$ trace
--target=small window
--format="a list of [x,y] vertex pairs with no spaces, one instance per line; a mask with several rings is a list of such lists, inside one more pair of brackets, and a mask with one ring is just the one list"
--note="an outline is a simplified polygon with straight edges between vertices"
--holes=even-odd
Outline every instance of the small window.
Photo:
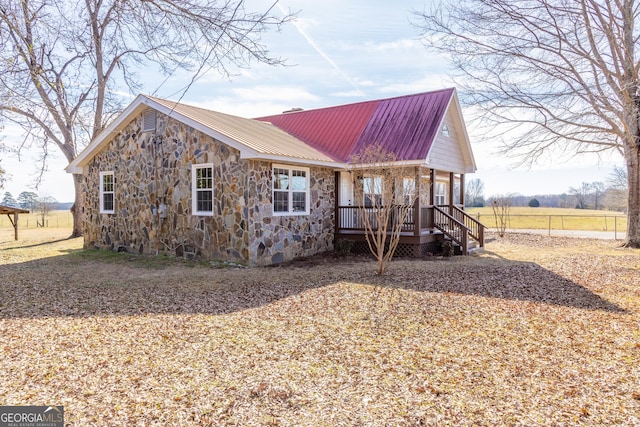
[[367,176],[363,177],[358,177],[361,183],[363,194],[363,200],[364,206],[368,207],[377,206],[382,206],[383,202],[383,178],[380,176]]
[[192,170],[192,209],[193,215],[209,216],[213,215],[213,164],[202,164],[200,165],[193,165]]
[[450,132],[448,127],[445,123],[442,128],[442,134],[444,137],[448,137],[450,136]]
[[414,199],[416,189],[415,180],[414,178],[402,178],[402,183],[396,181],[396,194],[395,199],[398,204],[410,205]]
[[114,175],[113,171],[107,171],[105,172],[100,172],[100,213],[109,213],[111,214],[115,212],[114,206],[115,202],[115,186]]
[[142,122],[142,132],[155,131],[156,129],[156,111],[151,109],[143,111]]
[[273,170],[273,210],[275,215],[282,215],[289,214],[300,215],[309,214],[309,168],[294,168],[286,166],[274,165]]
[[434,197],[434,201],[436,205],[443,205],[447,204],[447,191],[448,185],[443,182],[436,182]]

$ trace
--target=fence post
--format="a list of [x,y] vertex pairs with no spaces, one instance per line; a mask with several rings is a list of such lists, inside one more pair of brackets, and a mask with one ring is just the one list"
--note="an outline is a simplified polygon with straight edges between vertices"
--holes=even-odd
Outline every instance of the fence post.
[[617,216],[614,216],[614,240],[617,240]]
[[550,215],[549,214],[548,223],[548,235],[551,236],[551,220],[552,216]]

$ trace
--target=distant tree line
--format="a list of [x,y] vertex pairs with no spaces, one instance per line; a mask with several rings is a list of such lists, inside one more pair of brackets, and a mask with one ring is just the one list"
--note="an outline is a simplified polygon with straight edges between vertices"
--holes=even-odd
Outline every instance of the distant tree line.
[[51,196],[45,195],[39,195],[34,192],[28,191],[23,191],[15,199],[11,192],[6,191],[3,197],[0,201],[0,205],[47,213],[53,210],[66,210],[70,208],[71,203],[61,203]]
[[510,206],[517,207],[547,207],[606,210],[626,212],[628,195],[626,169],[616,167],[605,183],[598,181],[589,183],[583,182],[579,187],[572,187],[566,192],[561,194],[539,195],[526,195],[514,194],[494,196],[484,199],[484,183],[479,179],[470,180],[465,191],[465,207],[477,207],[490,206],[494,199],[508,197]]

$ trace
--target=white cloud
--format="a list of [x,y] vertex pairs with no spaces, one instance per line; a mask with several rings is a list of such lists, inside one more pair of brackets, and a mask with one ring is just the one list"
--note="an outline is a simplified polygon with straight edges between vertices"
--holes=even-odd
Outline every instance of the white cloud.
[[397,53],[415,50],[422,53],[426,50],[419,40],[405,38],[392,41],[386,41],[378,42],[371,40],[367,41],[364,43],[353,43],[337,41],[335,47],[345,51],[355,51],[363,53],[371,53],[380,54],[392,52],[393,53]]
[[394,81],[390,83],[380,85],[379,92],[385,94],[406,94],[423,92],[441,89],[452,86],[452,83],[448,81],[448,78],[445,74],[434,74],[415,79],[416,80],[398,81]]
[[349,91],[335,92],[331,93],[331,96],[338,97],[345,97],[347,98],[360,97],[362,96],[362,92],[353,90],[354,91]]
[[251,87],[235,88],[231,92],[241,100],[254,101],[285,101],[289,102],[302,101],[317,101],[318,97],[308,92],[306,88],[302,87],[286,86],[255,86]]

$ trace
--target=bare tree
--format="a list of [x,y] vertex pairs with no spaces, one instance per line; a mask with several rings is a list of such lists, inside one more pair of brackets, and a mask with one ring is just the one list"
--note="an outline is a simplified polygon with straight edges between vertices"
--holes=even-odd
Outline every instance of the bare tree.
[[569,193],[574,196],[576,200],[576,204],[575,209],[588,209],[588,200],[591,193],[592,186],[588,183],[584,182],[578,187],[572,187],[569,189]]
[[483,196],[484,188],[484,184],[482,180],[478,179],[473,179],[468,182],[465,187],[465,201],[468,206],[474,206],[479,207],[483,205],[484,201]]
[[602,197],[605,191],[605,184],[602,182],[596,181],[598,182],[592,182],[591,185],[591,189],[593,193],[594,203],[594,209],[598,210],[601,209],[602,201]]
[[616,150],[625,157],[629,188],[627,245],[640,248],[640,67],[638,22],[640,18],[640,0],[462,0],[458,2],[449,2],[429,12],[416,13],[417,24],[423,32],[425,44],[430,48],[449,54],[460,79],[461,92],[470,94],[463,102],[476,106],[483,112],[484,123],[510,133],[510,139],[505,148],[511,154],[526,156],[526,161],[534,162],[553,147],[569,155]]
[[[261,41],[261,34],[273,27],[278,27],[291,17],[278,18],[272,12],[275,3],[265,12],[255,13],[245,10],[245,0],[12,0],[0,0],[0,117],[22,127],[25,137],[16,150],[41,148],[43,172],[50,148],[57,147],[69,162],[75,158],[80,148],[101,132],[112,118],[122,109],[120,91],[139,92],[140,80],[135,71],[145,67],[155,67],[168,76],[179,70],[187,70],[191,76],[184,89],[205,73],[213,69],[225,75],[230,75],[230,65],[247,66],[253,61],[276,65],[283,62],[271,56]],[[75,194],[73,235],[81,235],[81,176],[74,175]]]
[[379,145],[371,145],[352,157],[350,163],[353,171],[357,178],[355,182],[354,190],[360,226],[364,229],[367,243],[370,251],[377,260],[377,274],[381,275],[385,273],[398,246],[403,225],[409,220],[419,193],[416,188],[416,174],[414,168],[407,167],[396,161],[396,155],[388,152]]
[[490,203],[495,221],[496,228],[500,237],[504,237],[510,220],[510,212],[512,204],[513,195],[496,195],[491,197]]
[[621,211],[626,211],[627,207],[628,193],[628,178],[626,169],[621,167],[616,166],[613,171],[609,176],[607,180],[608,187],[605,195],[607,206],[610,209]]
[[41,195],[37,200],[35,206],[36,209],[41,218],[41,221],[38,221],[38,226],[45,227],[45,222],[46,218],[49,214],[53,208],[57,200],[51,196],[47,195]]
[[615,166],[612,172],[609,176],[607,180],[609,187],[626,192],[628,191],[628,175],[626,169],[618,166]]

